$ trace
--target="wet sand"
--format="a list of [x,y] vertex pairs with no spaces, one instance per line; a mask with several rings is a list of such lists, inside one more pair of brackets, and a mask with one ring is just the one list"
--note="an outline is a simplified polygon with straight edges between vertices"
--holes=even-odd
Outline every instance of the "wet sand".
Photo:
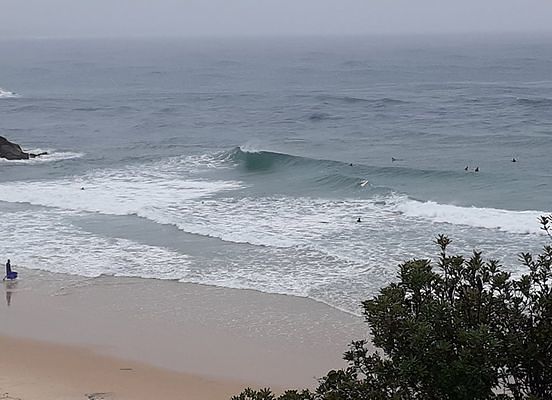
[[[0,302],[0,347],[2,351],[0,391],[26,399],[49,399],[45,395],[36,397],[42,387],[57,393],[53,398],[59,399],[65,388],[68,398],[85,398],[86,393],[110,393],[111,398],[156,398],[136,396],[147,393],[138,387],[166,379],[167,385],[156,385],[158,398],[222,399],[239,392],[244,386],[285,388],[294,387],[315,387],[317,379],[331,369],[343,366],[342,355],[350,340],[367,337],[366,326],[360,318],[308,299],[160,280],[111,277],[87,278],[20,269],[22,280],[3,284],[5,300]],[[93,375],[97,381],[86,384]]]

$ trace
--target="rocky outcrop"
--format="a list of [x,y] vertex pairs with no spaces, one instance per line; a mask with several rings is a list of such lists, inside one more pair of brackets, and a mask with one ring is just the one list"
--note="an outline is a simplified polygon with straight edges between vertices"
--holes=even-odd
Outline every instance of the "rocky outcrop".
[[19,145],[11,142],[4,137],[0,136],[0,158],[4,158],[10,160],[24,160],[28,159],[33,158],[47,154],[47,152],[37,154],[29,153],[24,152]]

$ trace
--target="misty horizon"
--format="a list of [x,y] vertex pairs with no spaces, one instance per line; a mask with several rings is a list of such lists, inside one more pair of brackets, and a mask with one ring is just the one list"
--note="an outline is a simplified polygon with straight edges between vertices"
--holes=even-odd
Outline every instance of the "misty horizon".
[[414,3],[407,0],[397,0],[392,2],[349,0],[304,0],[299,2],[268,0],[263,1],[239,0],[231,2],[220,0],[199,1],[191,0],[184,3],[173,0],[160,0],[154,3],[143,0],[89,1],[54,0],[47,2],[36,0],[23,0],[16,3],[8,0],[0,0],[0,38],[57,38],[158,37],[181,38],[343,36],[369,36],[527,34],[535,35],[552,32],[549,22],[552,18],[552,2],[544,0],[488,0],[484,2],[469,0],[444,3],[436,0],[421,0]]

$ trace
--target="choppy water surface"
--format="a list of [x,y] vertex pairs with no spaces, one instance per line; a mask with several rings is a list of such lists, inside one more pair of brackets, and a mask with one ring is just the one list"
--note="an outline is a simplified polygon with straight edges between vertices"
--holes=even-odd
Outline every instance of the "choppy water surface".
[[428,38],[402,41],[349,40],[187,41],[0,41],[0,133],[31,151],[49,151],[49,156],[24,162],[0,160],[0,254],[17,265],[89,276],[107,274],[179,280],[311,297],[354,312],[360,301],[394,278],[400,260],[436,255],[433,239],[441,232],[453,237],[454,250],[468,255],[473,247],[501,260],[515,273],[521,272],[516,255],[522,251],[537,251],[547,240],[537,225],[537,216],[551,210],[552,80],[552,41],[526,38],[492,38],[477,44],[465,40],[435,41]]

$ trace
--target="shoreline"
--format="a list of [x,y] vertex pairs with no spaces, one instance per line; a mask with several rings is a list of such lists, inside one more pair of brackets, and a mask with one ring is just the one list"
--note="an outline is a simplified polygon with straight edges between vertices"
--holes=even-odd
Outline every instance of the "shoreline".
[[[44,271],[18,268],[22,279],[16,282],[4,283],[5,301],[0,301],[0,342],[3,348],[14,341],[30,341],[32,348],[63,346],[63,354],[76,354],[83,351],[93,357],[106,357],[112,365],[118,362],[133,363],[185,377],[213,382],[232,396],[248,386],[259,388],[269,386],[277,389],[316,387],[317,379],[332,369],[343,367],[342,355],[350,341],[367,337],[367,327],[362,319],[311,299],[286,295],[268,294],[256,291],[152,279],[103,276],[96,278],[51,273]],[[198,395],[192,398],[204,399],[231,397],[210,397],[206,391],[204,397]],[[168,394],[160,394],[158,398],[173,398]],[[0,389],[12,393],[0,383]],[[33,358],[32,352],[25,357]]]

